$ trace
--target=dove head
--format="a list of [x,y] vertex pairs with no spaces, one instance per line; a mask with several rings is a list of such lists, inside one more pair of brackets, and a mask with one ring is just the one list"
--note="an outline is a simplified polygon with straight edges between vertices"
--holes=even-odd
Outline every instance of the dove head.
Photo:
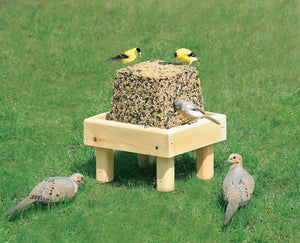
[[83,184],[84,186],[84,182],[83,179],[84,181],[84,176],[82,174],[78,173],[74,173],[71,177],[78,185]]
[[231,167],[233,168],[240,165],[243,165],[242,156],[240,154],[234,153],[235,154],[231,154],[228,159],[225,163],[231,163]]

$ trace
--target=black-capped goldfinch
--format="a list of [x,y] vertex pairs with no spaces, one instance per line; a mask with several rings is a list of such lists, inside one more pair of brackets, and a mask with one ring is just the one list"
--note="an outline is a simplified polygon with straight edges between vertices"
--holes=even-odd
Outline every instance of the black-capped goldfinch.
[[131,49],[126,51],[118,55],[107,60],[105,61],[118,61],[122,64],[131,62],[136,59],[137,56],[141,56],[141,49],[139,48],[133,48]]
[[192,62],[196,61],[200,61],[199,62],[201,61],[196,57],[197,55],[193,52],[191,50],[184,48],[180,48],[182,49],[178,49],[174,54],[175,59],[177,60],[178,58],[182,60],[183,62],[187,62],[190,64],[188,64],[189,66]]

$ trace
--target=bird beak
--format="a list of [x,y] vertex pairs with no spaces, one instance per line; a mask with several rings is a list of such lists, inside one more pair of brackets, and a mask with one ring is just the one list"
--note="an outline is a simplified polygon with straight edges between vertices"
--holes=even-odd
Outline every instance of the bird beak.
[[226,163],[224,164],[231,163],[231,162],[232,161],[228,160],[224,162]]
[[179,59],[177,58],[179,57],[175,57],[175,60]]
[[141,57],[141,52],[137,55]]

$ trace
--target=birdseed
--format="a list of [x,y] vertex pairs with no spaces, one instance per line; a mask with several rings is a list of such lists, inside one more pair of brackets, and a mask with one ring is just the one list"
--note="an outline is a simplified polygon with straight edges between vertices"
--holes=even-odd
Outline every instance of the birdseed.
[[204,110],[203,100],[198,72],[196,68],[158,60],[152,60],[124,67],[118,70],[116,74],[110,112],[107,115],[106,119],[121,122],[167,129],[188,123],[188,120],[184,119],[179,113],[174,110],[173,104],[174,100],[183,99],[194,103]]

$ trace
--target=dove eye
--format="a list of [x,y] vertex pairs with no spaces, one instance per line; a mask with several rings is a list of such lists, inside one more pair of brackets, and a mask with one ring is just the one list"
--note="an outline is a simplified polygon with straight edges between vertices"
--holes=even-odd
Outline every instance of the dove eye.
[[236,156],[234,156],[233,159],[236,159]]

